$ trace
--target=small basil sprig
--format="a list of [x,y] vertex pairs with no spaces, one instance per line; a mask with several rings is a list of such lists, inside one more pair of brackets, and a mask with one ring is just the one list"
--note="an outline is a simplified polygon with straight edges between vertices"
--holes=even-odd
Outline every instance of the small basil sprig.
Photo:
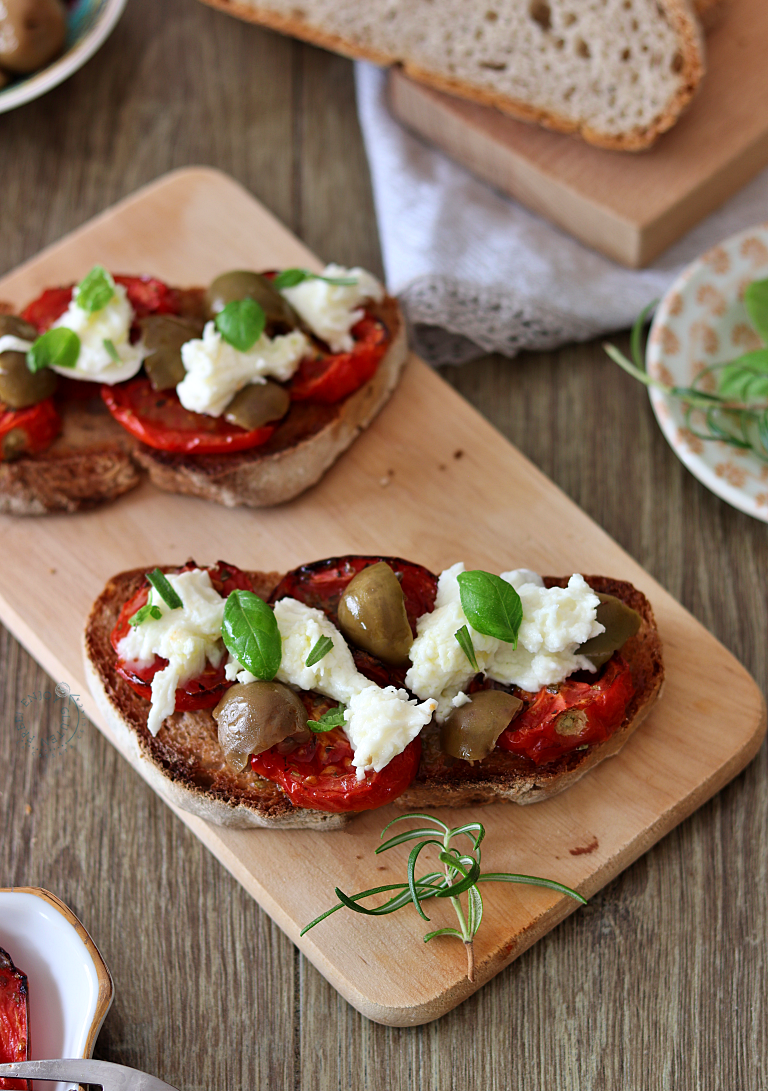
[[49,330],[35,340],[27,353],[26,360],[28,369],[33,373],[47,367],[75,368],[80,353],[81,341],[77,334],[64,327],[56,327]]
[[179,609],[183,607],[183,603],[181,598],[172,586],[165,575],[159,567],[150,572],[145,575],[148,581],[156,591],[160,597],[171,610]]
[[122,362],[115,345],[111,339],[105,338],[103,341],[103,346],[114,363],[119,364]]
[[744,301],[747,312],[754,328],[763,341],[768,343],[768,279],[751,282],[746,289],[744,296]]
[[149,617],[159,621],[162,617],[162,611],[156,606],[148,602],[136,612],[129,620],[129,624],[134,628],[139,626]]
[[[467,956],[467,976],[470,981],[474,980],[474,956],[473,941],[483,917],[483,900],[477,888],[478,882],[507,882],[545,887],[570,897],[582,904],[587,904],[585,899],[574,890],[556,881],[522,874],[493,872],[482,874],[480,845],[485,835],[485,827],[479,822],[470,822],[452,829],[429,814],[413,813],[400,816],[389,823],[382,832],[381,837],[397,822],[410,819],[427,821],[433,826],[410,829],[392,837],[374,851],[379,854],[408,841],[420,840],[410,853],[407,866],[407,881],[379,886],[350,896],[335,888],[338,903],[302,929],[301,935],[340,909],[345,907],[357,913],[373,916],[388,915],[412,903],[425,921],[430,921],[421,905],[430,898],[449,898],[457,916],[459,928],[441,928],[424,934],[424,943],[438,936],[454,936],[464,943]],[[443,869],[417,878],[415,871],[419,855],[426,846],[436,846]],[[382,893],[391,893],[391,897],[384,904],[370,909],[360,904],[361,900]],[[472,845],[465,853],[451,845],[452,840],[460,836],[467,837]],[[460,900],[465,892],[468,898],[466,912]]]
[[351,286],[358,283],[357,278],[345,277],[332,278],[320,275],[298,268],[285,269],[276,275],[272,283],[278,291],[294,287],[308,280],[320,280],[335,286]]
[[240,352],[248,352],[263,334],[266,324],[266,316],[262,307],[253,299],[249,297],[244,299],[230,302],[216,315],[215,324],[223,339]]
[[473,643],[468,627],[464,625],[454,635],[468,660],[476,672],[480,672]]
[[102,265],[95,265],[77,287],[74,293],[74,301],[81,309],[88,313],[94,313],[104,308],[115,295],[115,282],[107,270]]
[[515,649],[523,614],[521,600],[513,587],[499,576],[480,570],[459,573],[457,577],[463,611],[473,628],[478,632],[512,644]]
[[345,724],[344,714],[346,707],[341,703],[339,706],[328,710],[317,720],[309,719],[306,724],[310,730],[316,733],[323,733],[337,727],[343,727]]
[[282,655],[282,643],[274,611],[254,593],[243,590],[236,590],[228,596],[225,606],[222,627],[222,637],[227,650],[256,678],[265,681],[272,681],[280,666]]
[[334,647],[333,640],[327,636],[321,636],[313,646],[305,662],[305,667],[311,667],[322,660]]

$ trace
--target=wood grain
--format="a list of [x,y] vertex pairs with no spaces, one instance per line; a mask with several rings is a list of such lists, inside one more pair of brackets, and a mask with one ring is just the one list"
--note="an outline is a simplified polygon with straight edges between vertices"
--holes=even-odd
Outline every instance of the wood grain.
[[[97,1044],[97,1056],[152,1070],[183,1089],[225,1086],[370,1091],[419,1085],[446,1091],[459,1085],[480,1091],[552,1086],[569,1091],[760,1088],[768,1065],[764,951],[768,942],[768,861],[763,847],[768,814],[766,749],[734,782],[475,996],[434,1024],[411,1029],[378,1027],[353,1010],[94,730],[63,755],[47,758],[28,750],[9,728],[23,695],[45,686],[47,677],[7,634],[0,632],[0,776],[4,836],[0,838],[2,885],[37,884],[54,890],[75,909],[101,948],[115,976],[116,999]],[[186,163],[211,163],[240,179],[317,252],[376,268],[379,248],[355,115],[351,69],[344,61],[208,12],[193,0],[132,0],[112,39],[81,73],[45,98],[0,119],[0,139],[15,155],[1,158],[0,270],[8,270],[141,184]],[[507,360],[494,356],[443,375],[739,657],[765,689],[768,685],[768,604],[762,590],[768,565],[766,528],[708,494],[679,464],[657,429],[644,394],[592,344]],[[319,178],[329,205],[308,210],[308,193]],[[339,142],[321,155],[322,135],[332,114]],[[214,75],[203,62],[212,56],[229,60]],[[326,183],[343,176],[343,192]]]
[[692,105],[671,131],[663,135],[651,149],[639,154],[615,153],[591,147],[581,141],[506,117],[500,111],[452,97],[420,84],[393,68],[388,91],[393,112],[408,126],[481,177],[613,259],[631,267],[643,267],[738,190],[768,162],[768,117],[753,106],[768,96],[768,70],[764,62],[768,39],[768,9],[762,0],[734,0],[720,26],[707,37],[707,75]]

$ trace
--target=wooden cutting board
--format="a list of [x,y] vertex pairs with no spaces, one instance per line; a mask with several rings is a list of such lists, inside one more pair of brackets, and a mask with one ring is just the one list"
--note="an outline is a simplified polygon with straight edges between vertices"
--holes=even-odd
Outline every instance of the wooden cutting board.
[[392,111],[404,123],[485,180],[611,258],[630,267],[643,267],[750,180],[768,161],[768,4],[763,0],[733,0],[724,20],[707,38],[707,75],[688,113],[650,150],[640,154],[611,152],[589,146],[582,141],[515,120],[494,109],[470,103],[420,85],[394,69],[390,75],[389,92]]
[[[476,816],[487,826],[484,867],[558,878],[591,896],[735,775],[756,754],[765,730],[765,704],[753,680],[725,649],[576,506],[417,358],[410,358],[401,386],[372,426],[312,492],[274,511],[229,510],[143,486],[110,507],[74,516],[0,520],[0,618],[57,682],[68,682],[95,724],[110,738],[83,681],[80,641],[84,617],[109,576],[128,567],[178,562],[192,555],[201,562],[223,558],[245,568],[286,569],[307,561],[347,552],[398,554],[439,570],[458,560],[497,571],[525,565],[546,573],[602,573],[632,580],[653,602],[665,646],[667,678],[663,699],[624,750],[559,798],[525,808],[507,804],[440,815],[452,825]],[[457,1005],[573,910],[572,900],[530,887],[485,886],[486,915],[477,937],[477,980],[467,982],[462,945],[445,938],[423,944],[424,924],[412,909],[376,920],[341,912],[300,940],[300,928],[334,902],[334,885],[351,893],[404,876],[405,848],[374,858],[379,831],[395,810],[367,813],[344,831],[232,831],[178,814],[350,1003],[374,1020],[399,1026],[428,1022]],[[235,182],[208,168],[174,172],[96,219],[0,281],[0,297],[22,305],[44,287],[79,278],[96,260],[117,271],[155,274],[177,284],[200,284],[230,267],[319,266],[316,259]],[[450,923],[450,906],[433,911],[433,929]]]

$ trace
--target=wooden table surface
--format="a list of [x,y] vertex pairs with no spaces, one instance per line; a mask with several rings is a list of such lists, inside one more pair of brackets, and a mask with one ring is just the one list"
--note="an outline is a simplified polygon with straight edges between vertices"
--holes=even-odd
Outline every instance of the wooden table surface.
[[[432,1091],[551,1088],[560,1091],[756,1091],[768,1086],[768,1028],[765,975],[768,934],[766,747],[745,773],[579,911],[459,1008],[432,1025],[402,1030],[372,1024],[349,1007],[90,725],[67,752],[42,756],[25,747],[13,724],[25,696],[53,684],[8,634],[0,630],[0,886],[44,886],[68,903],[88,928],[113,972],[117,997],[97,1043],[96,1056],[151,1071],[184,1091],[428,1088]],[[216,165],[243,183],[320,255],[382,272],[368,174],[356,118],[351,65],[347,61],[217,14],[192,0],[132,0],[110,41],[80,73],[42,99],[0,118],[0,275],[139,186],[172,168],[194,163]],[[553,479],[745,663],[765,691],[768,680],[768,530],[707,493],[676,460],[655,424],[644,392],[605,358],[597,343],[510,359],[489,357],[443,376]],[[46,733],[45,711],[32,718],[26,721]]]

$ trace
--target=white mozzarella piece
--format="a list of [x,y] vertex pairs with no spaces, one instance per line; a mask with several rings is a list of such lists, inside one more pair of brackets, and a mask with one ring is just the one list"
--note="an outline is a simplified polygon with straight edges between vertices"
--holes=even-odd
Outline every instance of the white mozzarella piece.
[[[76,333],[81,343],[80,351],[75,368],[53,367],[54,371],[77,380],[96,381],[110,385],[128,380],[138,372],[146,355],[146,349],[143,343],[131,344],[129,337],[134,312],[127,297],[126,289],[121,284],[115,284],[115,294],[105,306],[96,312],[87,312],[78,305],[74,296],[68,308],[53,324],[52,328],[64,327]],[[115,362],[104,342],[111,342],[119,358],[119,363]]]
[[390,686],[382,689],[368,681],[366,686],[351,697],[345,715],[345,730],[354,750],[353,764],[357,770],[358,779],[363,779],[367,770],[381,771],[393,758],[404,751],[431,719],[437,703],[434,699],[420,703],[411,699],[405,690]]
[[557,685],[575,670],[595,670],[589,659],[574,653],[580,644],[603,631],[603,626],[595,620],[599,599],[580,574],[572,575],[567,588],[545,588],[540,576],[524,568],[501,574],[518,592],[524,610],[516,650],[511,644],[477,633],[467,620],[461,607],[457,577],[465,568],[460,563],[440,574],[435,611],[418,619],[417,634],[410,655],[412,666],[406,676],[406,685],[421,698],[438,696],[437,720],[444,720],[455,705],[455,701],[475,673],[453,635],[465,624],[469,629],[480,671],[494,680],[533,692],[545,685]]
[[166,578],[182,600],[183,607],[172,611],[152,588],[148,602],[160,609],[162,616],[158,619],[148,618],[130,631],[118,644],[117,653],[129,663],[146,666],[152,663],[156,655],[168,660],[168,666],[154,676],[152,683],[152,700],[148,723],[149,732],[156,735],[166,717],[174,713],[176,688],[202,672],[208,662],[218,668],[224,654],[221,628],[226,600],[213,589],[208,571],[196,569],[176,575],[170,574]]
[[270,339],[263,334],[247,352],[240,352],[224,340],[212,321],[205,326],[202,338],[190,340],[182,346],[182,360],[187,373],[176,389],[182,405],[188,410],[216,417],[220,416],[237,392],[251,383],[263,383],[268,376],[284,382],[290,379],[310,347],[306,336],[299,330]]
[[348,285],[334,285],[316,278],[308,279],[293,287],[283,289],[282,294],[314,333],[330,347],[333,352],[350,351],[354,344],[350,331],[355,324],[363,318],[364,312],[360,305],[369,300],[380,302],[385,296],[383,285],[371,274],[359,267],[350,269],[330,263],[323,271],[323,276],[333,279],[354,279],[355,283]]

